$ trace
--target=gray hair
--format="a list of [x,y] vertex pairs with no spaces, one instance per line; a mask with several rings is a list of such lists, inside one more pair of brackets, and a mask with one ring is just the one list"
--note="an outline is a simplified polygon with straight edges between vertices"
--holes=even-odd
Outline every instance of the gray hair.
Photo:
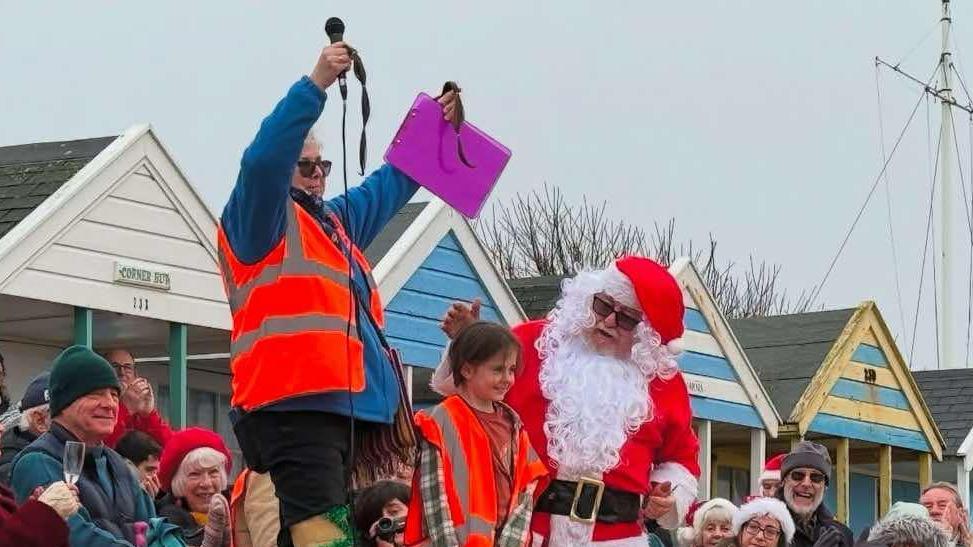
[[210,447],[200,447],[189,452],[182,460],[171,482],[171,494],[178,498],[185,497],[188,474],[193,471],[216,467],[219,471],[220,476],[218,488],[219,493],[226,489],[228,481],[226,470],[226,455]]
[[49,411],[49,404],[45,403],[25,410],[20,413],[18,426],[21,431],[26,431],[30,429],[30,423],[32,416],[38,412],[42,412]]
[[321,147],[321,141],[317,137],[313,129],[308,131],[308,133],[304,140],[304,145],[312,143],[316,145],[319,150]]

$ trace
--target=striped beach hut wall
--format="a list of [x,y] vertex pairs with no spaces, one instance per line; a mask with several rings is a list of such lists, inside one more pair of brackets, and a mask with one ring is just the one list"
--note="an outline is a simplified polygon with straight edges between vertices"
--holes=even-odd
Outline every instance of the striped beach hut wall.
[[786,450],[789,444],[804,438],[828,445],[836,466],[826,502],[841,520],[859,532],[888,510],[892,502],[899,499],[915,501],[920,487],[932,480],[932,461],[942,459],[944,441],[908,367],[876,305],[868,300],[855,308],[769,317],[734,320],[731,324],[782,416],[780,449]]
[[680,258],[670,266],[670,271],[680,284],[686,309],[685,316],[684,352],[679,356],[678,362],[690,392],[692,409],[700,442],[701,497],[720,496],[739,502],[747,495],[758,493],[759,477],[764,465],[768,439],[777,438],[780,418],[743,350],[692,262],[686,258]]
[[467,220],[439,199],[428,202],[407,204],[393,219],[364,253],[374,266],[374,275],[383,300],[386,317],[386,335],[391,345],[399,350],[406,368],[407,385],[416,407],[423,408],[439,398],[428,389],[429,378],[441,359],[448,340],[440,328],[440,321],[452,302],[481,300],[481,319],[512,325],[523,322],[525,315],[510,289],[493,264]]

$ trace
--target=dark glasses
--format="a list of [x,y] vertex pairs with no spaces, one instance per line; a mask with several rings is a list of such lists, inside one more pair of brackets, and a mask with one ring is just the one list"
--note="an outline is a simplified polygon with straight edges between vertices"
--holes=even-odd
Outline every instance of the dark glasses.
[[599,293],[593,296],[592,305],[592,311],[601,318],[606,319],[614,313],[617,326],[622,329],[628,331],[632,331],[642,320],[641,314],[619,304],[611,297],[603,293]]
[[795,470],[790,473],[790,478],[795,482],[804,482],[805,477],[809,476],[812,483],[819,484],[824,483],[827,477],[823,474],[819,472],[807,472],[799,471]]
[[780,534],[781,530],[773,525],[763,526],[763,527],[758,523],[754,521],[750,521],[745,527],[746,532],[752,535],[756,536],[758,533],[763,535],[767,540],[775,540]]
[[304,177],[310,178],[314,175],[316,167],[320,167],[323,174],[326,178],[329,174],[333,163],[329,160],[324,160],[320,159],[315,160],[303,158],[298,160],[297,164],[300,174]]

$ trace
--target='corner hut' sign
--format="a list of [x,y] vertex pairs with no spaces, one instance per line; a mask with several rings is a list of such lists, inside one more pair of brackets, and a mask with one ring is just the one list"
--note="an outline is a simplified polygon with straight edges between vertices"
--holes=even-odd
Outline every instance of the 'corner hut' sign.
[[170,289],[170,273],[163,271],[150,269],[145,267],[129,263],[115,261],[114,282],[169,291]]

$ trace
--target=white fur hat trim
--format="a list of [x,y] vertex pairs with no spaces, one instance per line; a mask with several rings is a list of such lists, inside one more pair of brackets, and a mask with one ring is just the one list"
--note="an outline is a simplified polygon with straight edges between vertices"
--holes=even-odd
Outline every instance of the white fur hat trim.
[[761,497],[753,500],[741,506],[733,518],[732,529],[734,536],[738,535],[745,524],[754,518],[766,515],[770,516],[778,521],[788,543],[792,541],[795,531],[795,525],[787,507],[783,502],[775,498]]

